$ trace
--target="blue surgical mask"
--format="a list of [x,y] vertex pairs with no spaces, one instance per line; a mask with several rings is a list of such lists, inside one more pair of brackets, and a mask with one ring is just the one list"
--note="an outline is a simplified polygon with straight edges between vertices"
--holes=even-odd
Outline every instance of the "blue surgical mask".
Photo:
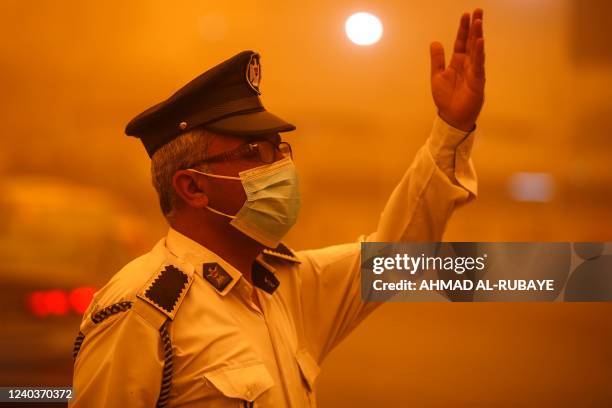
[[244,204],[237,214],[233,216],[207,206],[211,212],[233,219],[230,224],[246,235],[266,246],[272,248],[277,247],[285,235],[296,222],[301,204],[297,173],[292,159],[288,157],[278,161],[241,172],[238,177],[226,176],[207,173],[193,169],[189,170],[214,178],[233,180],[241,181],[247,198]]

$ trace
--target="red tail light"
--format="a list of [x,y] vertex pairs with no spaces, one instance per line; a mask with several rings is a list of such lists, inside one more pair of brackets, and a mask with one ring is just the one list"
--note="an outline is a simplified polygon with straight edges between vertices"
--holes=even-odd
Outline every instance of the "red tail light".
[[79,314],[83,314],[89,305],[92,299],[96,289],[91,287],[81,287],[68,291],[56,289],[43,291],[36,291],[28,294],[27,299],[28,308],[34,315],[42,317],[47,316],[63,316],[72,311]]

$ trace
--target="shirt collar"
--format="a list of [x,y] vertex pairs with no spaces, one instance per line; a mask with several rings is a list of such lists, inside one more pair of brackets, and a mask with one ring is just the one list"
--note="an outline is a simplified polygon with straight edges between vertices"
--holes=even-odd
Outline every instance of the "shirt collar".
[[181,260],[193,265],[197,274],[203,275],[203,264],[217,263],[232,279],[221,291],[211,284],[218,293],[223,296],[227,294],[236,284],[242,277],[242,273],[235,268],[216,254],[195,241],[191,239],[170,227],[166,239],[166,248],[175,256]]

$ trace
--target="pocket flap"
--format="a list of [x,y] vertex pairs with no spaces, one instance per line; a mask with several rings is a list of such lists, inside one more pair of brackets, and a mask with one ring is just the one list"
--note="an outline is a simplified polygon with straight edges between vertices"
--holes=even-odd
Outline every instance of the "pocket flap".
[[226,396],[230,398],[236,398],[248,401],[253,401],[275,384],[267,369],[263,363],[256,363],[254,364],[245,366],[228,368],[226,367],[204,374],[204,377]]
[[314,391],[314,387],[315,381],[320,372],[320,368],[316,361],[310,353],[305,349],[301,349],[297,351],[296,356],[297,361],[302,374],[310,390],[310,391]]

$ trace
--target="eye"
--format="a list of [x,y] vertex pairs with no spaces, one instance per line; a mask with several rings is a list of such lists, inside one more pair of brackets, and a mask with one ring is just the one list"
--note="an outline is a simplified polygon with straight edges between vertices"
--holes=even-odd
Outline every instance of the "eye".
[[251,161],[258,161],[259,159],[259,147],[257,143],[251,143],[247,145],[246,145],[238,155],[237,157],[240,158]]

